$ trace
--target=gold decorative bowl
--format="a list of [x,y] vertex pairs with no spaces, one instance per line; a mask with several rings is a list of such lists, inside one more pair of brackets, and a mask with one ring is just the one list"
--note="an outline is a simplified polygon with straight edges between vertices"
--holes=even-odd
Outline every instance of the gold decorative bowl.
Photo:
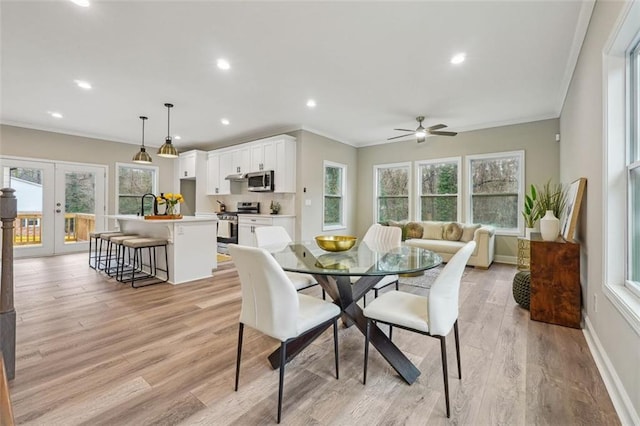
[[316,242],[320,248],[327,251],[336,252],[345,251],[351,249],[357,241],[357,238],[353,236],[342,236],[338,235],[334,236],[322,235],[315,237]]

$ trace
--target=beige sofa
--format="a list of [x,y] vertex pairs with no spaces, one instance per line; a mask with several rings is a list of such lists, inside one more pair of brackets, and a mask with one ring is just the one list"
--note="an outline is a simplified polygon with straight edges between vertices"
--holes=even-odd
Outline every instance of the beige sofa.
[[[495,231],[493,227],[485,225],[464,224],[458,223],[455,227],[449,222],[425,221],[427,222],[414,222],[422,226],[422,237],[415,238],[417,231],[419,234],[419,227],[410,223],[406,225],[408,229],[405,244],[410,246],[419,247],[431,250],[441,255],[445,263],[462,247],[470,240],[476,241],[476,247],[467,264],[479,268],[488,268],[494,260],[495,252]],[[462,234],[459,239],[455,239],[458,233],[459,228],[462,228]]]

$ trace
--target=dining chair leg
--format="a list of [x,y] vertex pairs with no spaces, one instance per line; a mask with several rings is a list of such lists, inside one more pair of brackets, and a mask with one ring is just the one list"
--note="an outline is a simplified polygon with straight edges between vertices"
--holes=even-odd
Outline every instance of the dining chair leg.
[[454,332],[456,349],[457,363],[459,375],[459,379],[463,378],[462,377],[461,374],[461,368],[460,351],[459,338],[458,321],[456,320],[454,324]]
[[445,394],[446,410],[447,418],[451,417],[450,416],[449,394],[448,383],[448,373],[447,364],[446,343],[445,336],[437,336],[440,340],[441,344],[441,353],[443,373],[444,385]]
[[278,402],[277,422],[279,425],[281,418],[282,401],[283,391],[284,374],[286,362],[287,343],[286,341],[281,343],[280,354],[280,366],[279,379]]
[[369,348],[370,328],[371,320],[367,318],[365,336],[364,364],[363,381],[363,385],[366,385],[367,372],[368,356]]
[[323,287],[322,292],[322,296],[323,300],[326,300],[326,292]]
[[389,339],[392,343],[392,338],[393,326],[391,325],[389,325]]
[[336,379],[339,379],[339,359],[338,338],[338,329],[337,318],[334,318],[333,322],[334,342],[335,368],[336,366]]
[[398,291],[399,291],[399,282],[397,279],[395,282],[395,290]]
[[243,336],[243,332],[244,324],[240,322],[239,327],[238,341],[237,356],[236,370],[235,383],[235,391],[239,390],[238,389],[239,379],[240,364],[241,362],[241,356]]

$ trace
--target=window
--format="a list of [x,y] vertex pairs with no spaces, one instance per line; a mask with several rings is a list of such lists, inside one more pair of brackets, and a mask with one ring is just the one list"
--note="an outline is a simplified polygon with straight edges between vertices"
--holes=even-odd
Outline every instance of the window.
[[423,221],[433,220],[440,221],[460,221],[460,188],[459,184],[460,180],[460,157],[453,158],[433,160],[416,162],[417,174],[417,182],[418,196],[420,200],[417,206],[417,213],[416,217]]
[[394,164],[378,165],[374,166],[374,173],[375,179],[374,184],[376,221],[379,222],[385,222],[390,220],[399,221],[409,219],[410,170],[411,166],[410,163],[398,163]]
[[[116,195],[117,201],[116,210],[117,214],[136,214],[140,213],[141,205],[141,197],[147,193],[156,194],[158,169],[156,166],[130,165],[117,163],[116,166]],[[145,212],[152,212],[152,197],[146,197],[145,202]]]
[[344,216],[345,202],[346,172],[346,165],[325,161],[324,164],[324,186],[323,209],[323,230],[329,230],[342,229],[346,228],[346,221]]
[[637,42],[630,53],[631,85],[629,97],[631,107],[630,134],[626,164],[627,172],[628,199],[627,204],[629,206],[627,215],[628,227],[632,231],[628,233],[627,250],[628,273],[627,284],[636,295],[640,296],[640,42]]
[[492,224],[501,235],[520,235],[524,230],[519,207],[522,203],[522,198],[524,178],[524,151],[467,156],[467,173],[469,181],[469,187],[468,220],[472,223]]

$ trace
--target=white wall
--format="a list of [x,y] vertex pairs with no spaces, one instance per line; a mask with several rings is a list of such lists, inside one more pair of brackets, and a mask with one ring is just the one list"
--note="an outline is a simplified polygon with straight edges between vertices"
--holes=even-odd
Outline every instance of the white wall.
[[[587,177],[587,184],[579,221],[578,238],[581,243],[581,277],[584,309],[588,325],[587,336],[591,333],[596,344],[596,360],[600,351],[603,358],[601,367],[605,368],[605,378],[620,389],[609,389],[619,414],[621,408],[628,410],[629,417],[622,415],[623,420],[638,421],[640,409],[640,337],[603,293],[604,258],[603,231],[604,227],[603,208],[604,175],[603,162],[603,49],[623,8],[624,2],[598,1],[595,6],[588,30],[565,102],[560,119],[561,142],[560,147],[560,163],[561,179],[567,183],[581,177]],[[607,363],[612,370],[612,376],[607,379],[606,368]]]

